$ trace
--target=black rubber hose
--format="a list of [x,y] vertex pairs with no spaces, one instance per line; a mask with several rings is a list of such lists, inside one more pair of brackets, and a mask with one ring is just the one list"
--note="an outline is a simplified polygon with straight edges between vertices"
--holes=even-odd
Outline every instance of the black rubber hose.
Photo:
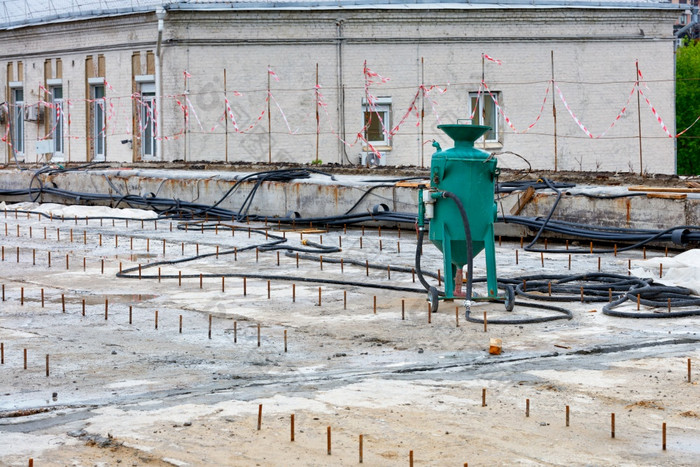
[[[370,282],[346,281],[330,279],[316,278],[304,276],[274,275],[250,273],[222,273],[220,274],[202,274],[201,278],[216,278],[227,277],[244,278],[263,279],[293,282],[302,282],[368,288],[387,290],[412,293],[424,293],[422,289],[415,288],[374,283]],[[199,278],[200,274],[164,275],[145,275],[141,274],[141,279],[160,279],[195,278]],[[124,269],[121,273],[117,273],[117,277],[129,279],[139,279],[138,274],[130,274],[139,268]],[[151,263],[147,266],[155,265],[155,263]],[[194,258],[188,258],[189,261]]]
[[[689,289],[682,287],[655,285],[651,279],[638,286],[633,286],[622,296],[603,307],[603,313],[611,316],[629,318],[653,318],[651,319],[700,316],[700,309],[690,310],[670,311],[670,306],[700,306],[700,298],[695,298],[691,297],[693,292]],[[660,308],[668,306],[669,312],[639,312],[633,311],[629,312],[613,310],[618,306],[628,300],[633,303],[636,301],[641,305]]]
[[582,192],[577,194],[578,196],[582,196],[593,199],[615,199],[632,197],[641,196],[645,196],[648,194],[645,192],[631,192],[612,195],[601,195],[593,194]]
[[[518,302],[518,308],[525,307],[554,311],[560,314],[542,317],[528,318],[521,318],[499,319],[488,318],[488,324],[511,325],[517,325],[543,323],[561,319],[572,319],[573,315],[571,311],[562,307],[528,302]],[[466,315],[467,321],[474,323],[484,323],[483,319],[473,318],[470,315],[470,310],[467,310]]]
[[[519,302],[518,306],[554,311],[559,314],[549,316],[532,318],[489,319],[489,323],[503,325],[516,325],[542,323],[562,319],[572,319],[573,315],[571,311],[564,308],[550,305],[527,302]],[[413,289],[396,286],[386,286],[375,284],[337,281],[318,279],[304,278],[308,282],[330,283],[338,285],[352,285],[364,287],[413,292],[421,292],[421,289]],[[424,274],[436,278],[435,274],[423,272],[420,268],[420,255],[424,231],[419,231],[418,238],[415,270],[422,285],[427,291],[431,287],[424,278]],[[346,263],[361,266],[368,266],[375,269],[386,269],[387,265],[371,264],[364,264],[355,260],[347,260]],[[520,283],[520,278],[513,279],[498,279],[499,285],[503,286]],[[483,323],[483,319],[472,318],[468,309],[465,317],[471,323]],[[318,261],[319,257],[300,254],[300,258]],[[400,272],[413,272],[407,268],[393,267],[391,269]],[[330,263],[338,263],[341,261],[333,258],[323,259]],[[473,282],[486,282],[488,278],[476,278]],[[263,276],[259,278],[276,278],[277,276],[272,277]],[[242,277],[246,274],[239,274],[235,277]],[[291,256],[294,254],[288,251],[287,256]],[[199,277],[197,275],[189,275],[193,278]],[[211,275],[211,277],[218,277],[218,275]],[[441,290],[438,294],[445,294]],[[128,276],[133,278],[138,276]]]
[[[473,273],[473,249],[471,231],[467,214],[463,204],[459,197],[453,193],[448,191],[443,191],[442,193],[443,197],[449,198],[453,200],[457,206],[461,216],[465,234],[467,250],[467,256],[468,260],[467,267],[467,283],[465,295],[468,303],[472,299]],[[446,286],[454,286],[454,284],[446,284]],[[467,306],[467,314],[469,311],[469,306]]]
[[[261,245],[253,245],[217,253],[208,253],[180,259],[159,261],[139,266],[124,269],[116,274],[117,278],[135,279],[194,278],[205,277],[210,278],[231,277],[264,279],[284,281],[292,281],[361,287],[413,293],[422,293],[421,289],[399,286],[353,281],[347,281],[300,276],[278,275],[247,273],[237,273],[205,274],[157,275],[131,274],[133,273],[158,266],[179,264],[209,257],[217,256],[230,255],[235,253],[257,249],[264,251],[276,249],[286,249],[292,251],[318,252],[318,248],[322,248],[322,252],[334,249],[338,251],[336,247],[322,245],[312,242],[306,244],[317,249],[293,247],[280,245],[288,239],[267,234],[277,240]],[[260,230],[250,230],[255,233],[266,234]]]
[[366,197],[374,190],[380,188],[394,187],[393,183],[392,185],[375,185],[364,191],[364,192],[360,198],[356,201],[352,207],[347,210],[344,214],[346,215],[351,213],[364,199]]
[[[572,319],[573,315],[571,311],[562,307],[529,302],[519,302],[518,305],[524,308],[531,308],[554,311],[558,314],[543,317],[527,318],[489,319],[489,323],[503,325],[516,325],[542,323],[562,319]],[[367,283],[348,282],[323,279],[303,278],[307,282],[315,282],[342,285],[349,285],[372,288],[421,293],[422,289]],[[365,263],[353,259],[344,261],[348,264],[353,264],[359,266],[368,266],[374,269],[386,269],[388,265]],[[498,279],[499,285],[504,287],[508,285],[520,283],[519,277],[512,279]],[[423,276],[424,274],[436,279],[437,274],[429,273],[424,273],[415,268],[424,287],[430,288]],[[414,271],[410,269],[393,266],[392,271],[409,273]],[[483,319],[472,318],[467,311],[466,318],[471,323],[483,323]],[[299,255],[303,259],[319,261],[319,257],[308,255]],[[340,259],[330,258],[324,258],[324,262],[333,263],[339,263]],[[486,282],[488,278],[475,278],[473,283]],[[276,279],[280,276],[266,276],[262,275],[258,278]],[[251,277],[250,275],[238,274],[234,277]],[[286,253],[287,257],[295,255],[290,251]],[[197,278],[197,274],[182,277]],[[154,278],[154,276],[141,276],[147,278]],[[211,277],[220,277],[212,273]],[[419,231],[419,241],[422,232]],[[297,278],[286,278],[290,280]],[[133,278],[138,276],[128,276]]]
[[[675,226],[664,230],[632,229],[625,229],[614,227],[594,226],[563,221],[549,221],[545,224],[539,219],[529,217],[503,216],[498,219],[507,223],[523,225],[532,228],[544,228],[548,231],[583,239],[594,240],[611,243],[624,243],[628,246],[621,246],[616,249],[595,249],[594,254],[618,252],[635,249],[654,241],[665,242],[669,243],[673,242],[673,231],[684,230],[688,231],[683,237],[687,243],[700,242],[700,226],[694,225]],[[591,254],[589,249],[571,249],[567,250],[545,249],[531,247],[532,243],[524,248],[532,252],[567,253]]]
[[[623,318],[648,318],[655,319],[700,316],[700,309],[675,311],[669,312],[658,312],[660,313],[650,312],[620,311],[613,309],[615,308],[628,300],[634,302],[636,298],[635,292],[641,292],[641,290],[637,289],[605,305],[602,311],[606,315]],[[696,300],[695,305],[700,304],[700,300]]]
[[[422,284],[426,291],[429,291],[431,286],[425,279],[421,268],[421,264],[422,248],[424,237],[425,230],[419,229],[416,248],[415,265],[416,273],[418,277],[421,284]],[[438,290],[438,294],[443,295],[445,293]]]
[[[619,298],[604,307],[603,312],[608,315],[627,318],[670,318],[700,315],[700,310],[680,311],[668,313],[643,313],[621,312],[612,309],[627,300],[635,300],[637,294],[645,298],[639,301],[648,306],[664,307],[670,298],[673,306],[700,305],[700,298],[691,298],[691,290],[680,287],[653,286],[650,279],[641,279],[636,277],[602,273],[592,273],[577,275],[535,275],[512,278],[502,278],[498,280],[499,286],[508,285],[518,285],[517,293],[523,296],[522,284],[524,280],[530,280],[530,287],[537,287],[541,290],[545,281],[558,280],[557,291],[563,287],[564,291],[571,293],[577,286],[571,284],[577,281],[597,282],[601,285],[583,285],[585,301],[599,301],[605,290],[614,289],[616,293],[623,292]],[[241,273],[224,273],[222,274],[207,274],[202,277],[239,277],[306,282],[374,288],[415,293],[421,293],[422,289],[364,282],[346,281],[323,278],[299,277],[276,275]],[[325,246],[312,242],[307,242],[307,248],[292,247],[283,244],[287,239],[267,233],[274,241],[259,245],[253,245],[218,253],[224,255],[256,249],[262,250],[286,249],[288,255],[293,255],[292,251],[319,253],[330,253],[339,250],[332,246]],[[491,324],[516,325],[541,323],[561,319],[572,319],[571,311],[561,307],[529,302],[518,302],[520,307],[555,311],[558,314],[542,317],[506,319],[490,319]],[[174,265],[217,255],[215,252],[192,257],[155,262],[140,267],[145,269],[162,265]],[[133,274],[139,267],[132,267],[117,274],[117,277],[136,279],[140,276]],[[551,300],[572,301],[575,297],[567,296],[553,296]],[[483,323],[482,319],[472,318],[467,310],[467,321],[475,323]],[[160,276],[141,274],[142,279],[155,279]],[[198,278],[198,274],[184,274],[184,278]],[[160,278],[176,278],[180,276],[161,274]],[[395,271],[410,272],[407,268],[394,267]],[[318,257],[303,255],[304,259],[318,260]],[[485,282],[488,278],[476,278],[473,282]],[[251,232],[263,235],[265,231],[252,229]],[[533,295],[532,299],[547,299],[541,295]],[[327,262],[339,262],[340,260],[328,257]],[[348,263],[361,265],[359,261],[349,260]],[[371,267],[385,269],[384,265],[373,265]],[[419,245],[416,252],[422,251]],[[421,278],[420,270],[415,268]]]
[[247,175],[238,180],[217,202],[210,206],[204,208],[204,212],[210,212],[210,210],[218,207],[228,196],[239,188],[243,182],[251,179],[255,179],[257,183],[248,195],[241,206],[237,214],[238,219],[244,217],[247,213],[253,198],[261,182],[266,181],[289,181],[296,179],[309,178],[311,172],[323,175],[328,176],[335,181],[334,175],[314,169],[280,169],[268,171],[255,173]]
[[551,188],[550,184],[559,188],[572,188],[577,185],[573,183],[559,182],[551,182],[548,184],[542,179],[535,181],[506,181],[497,183],[495,189],[496,193],[511,193],[515,191],[523,191],[530,187],[536,190],[546,188]]
[[[415,274],[417,269],[398,266],[394,266],[383,264],[364,262],[359,260],[343,258],[342,260],[344,265],[352,265],[360,267],[386,271],[388,266],[392,272],[407,273]],[[330,257],[324,257],[323,259],[324,263],[335,264],[341,264],[341,259]],[[305,255],[303,254],[298,256],[301,259],[316,261],[320,261],[319,256]],[[289,247],[285,255],[289,257],[295,257],[295,255],[293,247]],[[422,275],[437,279],[437,273],[422,272]],[[307,242],[314,247],[323,247],[323,245],[311,242]],[[338,247],[337,251],[341,251]]]
[[[36,202],[44,190],[44,186],[43,182],[39,176],[45,173],[53,174],[59,170],[53,168],[49,166],[43,166],[34,172],[30,181],[28,190],[27,191],[27,195],[29,195],[32,202]],[[37,181],[39,185],[38,192],[36,190],[37,196],[31,197],[32,193],[36,191],[31,187],[34,185],[34,181]]]
[[555,191],[557,195],[554,203],[552,207],[537,233],[533,239],[529,244],[524,247],[524,250],[529,251],[529,249],[533,247],[534,244],[536,244],[539,238],[544,231],[548,223],[555,211],[557,206],[560,201],[562,196],[562,192],[552,184],[552,182],[545,177],[543,180],[549,188]]
[[[461,201],[458,196],[451,192],[443,191],[442,194],[443,198],[449,198],[455,202],[460,213],[465,233],[467,249],[468,264],[467,277],[467,289],[465,293],[466,300],[469,301],[472,299],[473,264],[473,249],[470,225],[466,211]],[[423,276],[420,263],[422,251],[422,247],[424,235],[424,230],[419,230],[416,251],[415,266],[420,282],[428,292],[431,287]],[[445,295],[445,291],[438,290],[438,295]],[[454,286],[454,284],[449,284],[445,283],[446,287]]]
[[[582,299],[586,302],[607,302],[612,294],[616,297],[623,295],[633,287],[644,287],[649,282],[636,277],[605,273],[590,273],[577,275],[540,275],[524,276],[510,281],[521,281],[512,285],[516,285],[516,293],[521,296],[540,301],[578,301]],[[580,293],[582,287],[584,292],[583,298]],[[589,282],[599,283],[599,285],[593,285]],[[580,285],[581,281],[587,284]],[[579,284],[572,284],[579,281]]]

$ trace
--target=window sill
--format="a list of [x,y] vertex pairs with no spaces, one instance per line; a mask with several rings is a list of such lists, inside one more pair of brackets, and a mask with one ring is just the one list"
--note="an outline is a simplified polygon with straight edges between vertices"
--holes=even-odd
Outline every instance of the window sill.
[[[374,149],[378,151],[390,151],[392,150],[392,146],[373,144]],[[372,150],[370,148],[365,146],[366,147],[362,147],[362,152],[368,152]]]
[[475,148],[484,150],[485,149],[498,150],[503,149],[503,144],[502,142],[494,141],[487,141],[486,143],[477,141],[477,142],[473,143]]

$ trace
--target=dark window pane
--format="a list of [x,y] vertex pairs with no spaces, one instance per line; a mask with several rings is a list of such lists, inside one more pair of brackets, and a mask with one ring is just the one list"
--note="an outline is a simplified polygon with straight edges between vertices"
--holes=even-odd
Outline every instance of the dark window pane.
[[378,116],[376,112],[365,112],[365,125],[367,125],[367,140],[371,142],[384,141],[385,139],[382,124],[380,117],[385,120],[386,112],[379,112],[379,116]]

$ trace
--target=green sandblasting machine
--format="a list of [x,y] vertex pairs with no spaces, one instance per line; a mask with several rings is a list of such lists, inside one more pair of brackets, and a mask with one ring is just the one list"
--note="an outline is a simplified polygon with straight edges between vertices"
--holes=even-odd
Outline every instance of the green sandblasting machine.
[[[499,299],[495,256],[494,223],[497,217],[497,206],[494,199],[496,179],[499,173],[496,157],[474,147],[474,142],[491,128],[487,126],[460,124],[445,124],[437,126],[454,140],[454,148],[443,150],[437,142],[432,143],[437,150],[431,158],[430,187],[421,187],[419,195],[419,231],[424,230],[425,221],[429,219],[429,240],[443,253],[445,290],[440,298],[435,287],[428,287],[432,308],[436,312],[439,299],[450,300],[463,296],[468,312],[472,301],[476,299],[491,300]],[[476,297],[471,294],[472,261],[483,249],[485,253],[488,295],[484,297]],[[462,267],[468,265],[466,295],[462,293]],[[506,308],[512,307],[512,297],[507,296]]]

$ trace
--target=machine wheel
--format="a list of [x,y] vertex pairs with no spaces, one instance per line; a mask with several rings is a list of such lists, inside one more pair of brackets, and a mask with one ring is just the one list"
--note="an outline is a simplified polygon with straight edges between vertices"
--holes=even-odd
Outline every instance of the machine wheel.
[[428,291],[430,304],[432,313],[436,313],[438,311],[439,301],[438,291],[436,287],[432,286],[431,286]]
[[515,295],[513,286],[509,285],[508,284],[505,288],[506,293],[505,298],[505,307],[506,311],[512,311],[514,307],[515,301]]

